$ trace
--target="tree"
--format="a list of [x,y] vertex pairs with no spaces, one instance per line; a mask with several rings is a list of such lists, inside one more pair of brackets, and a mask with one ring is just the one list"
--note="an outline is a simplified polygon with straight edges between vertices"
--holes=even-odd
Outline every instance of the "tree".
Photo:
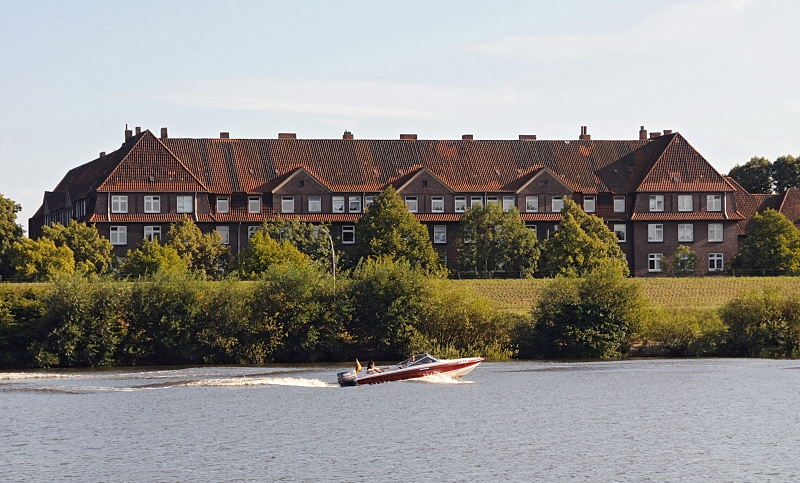
[[744,165],[735,165],[728,174],[750,193],[772,193],[773,171],[773,166],[767,158],[761,157],[753,157]]
[[728,329],[724,348],[729,355],[741,357],[800,357],[800,296],[785,296],[774,288],[766,288],[762,293],[748,292],[742,294],[722,306],[719,312],[722,320]]
[[640,283],[627,278],[613,260],[600,261],[584,278],[558,277],[547,286],[533,310],[534,325],[529,344],[520,347],[520,357],[565,358],[596,358],[609,359],[622,357],[628,350],[632,338],[645,314],[646,303]]
[[301,252],[289,241],[278,241],[272,238],[266,230],[258,230],[250,239],[247,247],[239,254],[238,269],[242,276],[249,278],[257,278],[260,273],[266,272],[271,265],[283,263],[292,263],[298,265],[308,264],[311,260],[309,256]]
[[112,250],[112,246],[109,240],[100,236],[95,226],[71,220],[67,226],[58,223],[42,228],[43,232],[42,237],[53,241],[57,247],[65,246],[72,250],[75,261],[76,271],[83,274],[94,273],[101,274],[110,272],[117,260]]
[[158,274],[168,274],[175,275],[185,273],[188,269],[186,262],[173,247],[160,244],[157,238],[151,240],[145,239],[140,246],[135,249],[129,250],[125,258],[120,267],[120,272],[121,276],[136,277],[154,276]]
[[772,165],[772,177],[775,183],[777,193],[782,193],[791,188],[795,188],[800,187],[800,158],[796,158],[791,155],[786,155],[777,158]]
[[573,201],[565,198],[560,227],[549,239],[545,241],[542,256],[544,262],[540,270],[547,274],[572,274],[580,276],[590,271],[606,261],[616,264],[623,274],[628,275],[629,269],[623,253],[619,246],[619,240],[615,233],[611,231],[599,217],[587,214]]
[[373,202],[356,225],[356,232],[361,241],[359,245],[358,259],[386,257],[408,260],[413,266],[418,266],[429,272],[440,272],[441,268],[438,254],[432,245],[428,231],[409,210],[393,188],[389,187],[386,191],[376,196]]
[[464,271],[477,273],[480,277],[491,278],[495,272],[501,269],[507,272],[519,272],[523,276],[532,276],[536,269],[539,256],[538,240],[534,232],[525,227],[516,208],[512,207],[508,212],[504,212],[499,203],[489,203],[468,209],[461,219],[460,237],[455,242],[459,256],[459,268]]
[[5,197],[0,192],[0,277],[12,275],[14,271],[10,264],[8,257],[8,252],[14,242],[22,239],[24,232],[22,226],[16,222],[17,213],[21,210],[21,206],[12,200]]
[[199,228],[188,216],[184,216],[182,220],[172,224],[166,238],[165,246],[174,248],[190,269],[205,276],[216,277],[226,270],[229,258],[229,248],[222,244],[221,234],[214,230],[204,235]]
[[672,273],[676,276],[686,276],[694,274],[700,261],[697,253],[691,250],[688,246],[680,245],[676,249],[669,262]]
[[800,273],[800,233],[786,216],[773,209],[767,209],[763,214],[757,213],[753,215],[746,238],[741,242],[739,252],[732,261],[730,267],[743,273],[756,275],[793,274]]
[[28,238],[23,238],[13,244],[9,250],[10,263],[15,271],[15,276],[22,279],[39,281],[52,280],[59,276],[72,274],[75,270],[75,262],[72,250],[66,246],[57,247],[51,239],[41,238],[35,241]]
[[[328,238],[330,231],[330,226],[326,224],[316,224],[301,222],[297,216],[291,219],[276,217],[265,221],[259,229],[266,232],[274,239],[280,241],[287,241],[296,247],[299,251],[308,255],[315,261],[326,267],[330,268],[332,258],[331,245]],[[337,254],[336,260],[341,260],[341,254]]]

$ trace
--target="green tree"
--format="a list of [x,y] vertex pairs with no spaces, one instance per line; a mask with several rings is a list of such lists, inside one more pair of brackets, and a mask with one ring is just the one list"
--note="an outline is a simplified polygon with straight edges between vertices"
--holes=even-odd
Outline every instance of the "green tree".
[[110,272],[118,260],[113,253],[111,244],[109,240],[100,236],[94,224],[79,223],[74,220],[70,220],[69,224],[65,226],[58,223],[42,228],[43,232],[42,237],[53,241],[57,247],[67,246],[73,252],[76,268],[76,272],[84,274],[93,273],[102,274]]
[[171,225],[164,245],[174,248],[180,256],[184,259],[191,270],[209,277],[217,277],[226,271],[230,255],[229,247],[223,245],[221,236],[215,229],[204,235],[191,218],[184,215],[183,219]]
[[698,266],[700,260],[698,254],[685,245],[679,245],[675,251],[669,262],[672,274],[676,276],[685,276],[694,275]]
[[725,304],[719,311],[721,319],[728,329],[724,348],[729,355],[755,357],[800,357],[800,296],[786,297],[775,288],[767,288],[762,293],[746,292]]
[[616,264],[625,275],[629,275],[629,269],[623,253],[619,246],[619,240],[615,233],[611,231],[599,217],[585,213],[574,201],[565,198],[559,230],[552,234],[549,239],[544,242],[541,270],[546,274],[565,274],[582,275],[587,273],[606,261]]
[[499,203],[489,203],[468,209],[461,218],[460,235],[455,244],[459,255],[458,263],[461,270],[476,273],[479,277],[491,278],[498,269],[508,272],[520,272],[521,276],[532,276],[536,269],[539,256],[538,240],[534,232],[525,227],[516,208],[512,208],[505,213]]
[[125,259],[120,266],[120,275],[130,277],[137,277],[154,276],[158,274],[172,274],[176,275],[186,273],[188,269],[186,262],[173,247],[160,244],[157,238],[151,240],[145,239],[139,247],[128,251]]
[[23,227],[16,222],[17,214],[21,210],[21,206],[12,200],[5,197],[0,192],[0,277],[7,277],[12,275],[15,270],[11,267],[8,252],[13,243],[23,238]]
[[750,193],[772,193],[773,173],[773,166],[767,158],[761,157],[753,157],[744,165],[735,165],[728,174]]
[[529,342],[520,347],[520,357],[563,358],[594,358],[611,359],[625,356],[632,339],[645,315],[646,303],[640,283],[627,278],[613,260],[607,260],[600,263],[583,278],[558,277],[547,286],[533,310],[533,333],[527,338]]
[[266,230],[258,230],[250,239],[247,247],[239,254],[238,269],[241,275],[247,278],[256,278],[274,264],[287,263],[302,265],[310,262],[310,257],[300,251],[289,241],[278,241],[272,238]]
[[753,214],[746,239],[741,242],[739,252],[732,261],[731,268],[741,273],[757,275],[794,274],[800,273],[800,233],[786,216],[773,209],[768,209],[762,213]]
[[408,260],[413,266],[418,266],[429,272],[438,272],[442,270],[437,251],[433,248],[428,231],[407,208],[405,203],[390,186],[386,191],[376,196],[373,202],[356,225],[356,232],[360,240],[358,247],[358,259],[385,257]]
[[782,193],[791,188],[795,188],[800,187],[800,158],[796,158],[791,155],[786,155],[777,158],[772,165],[772,177],[775,183],[777,193]]
[[11,265],[15,271],[15,277],[27,280],[35,280],[39,281],[52,280],[60,276],[73,274],[75,270],[75,262],[72,250],[66,246],[57,247],[51,239],[41,238],[35,241],[28,238],[23,238],[12,245],[9,251],[9,256]]
[[[298,250],[304,253],[323,266],[330,268],[332,259],[331,245],[327,235],[331,233],[329,224],[319,224],[307,223],[300,221],[299,217],[287,218],[276,217],[264,221],[260,229],[268,234],[277,241],[287,241],[294,245]],[[337,252],[336,257],[337,262],[342,259],[342,254]]]

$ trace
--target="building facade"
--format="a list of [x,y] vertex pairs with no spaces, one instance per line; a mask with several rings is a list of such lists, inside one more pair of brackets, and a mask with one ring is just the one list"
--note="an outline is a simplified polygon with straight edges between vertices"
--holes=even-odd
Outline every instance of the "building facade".
[[459,140],[420,140],[408,133],[395,140],[359,140],[346,131],[342,139],[298,139],[294,134],[282,133],[275,139],[231,139],[226,132],[214,139],[170,138],[165,127],[158,137],[149,130],[126,131],[122,147],[69,171],[52,192],[46,192],[42,206],[29,221],[30,237],[40,237],[42,225],[77,221],[95,223],[101,235],[109,239],[120,257],[147,238],[165,236],[171,224],[189,215],[203,231],[218,230],[234,254],[240,252],[263,220],[274,216],[297,217],[306,222],[329,223],[338,247],[352,253],[360,241],[355,224],[377,194],[392,186],[405,201],[408,208],[428,229],[433,243],[451,269],[456,263],[454,242],[459,235],[459,217],[471,205],[496,202],[505,208],[517,207],[525,224],[544,240],[557,230],[564,198],[573,199],[587,212],[600,216],[617,235],[634,276],[656,276],[666,274],[665,262],[679,245],[687,245],[701,256],[700,274],[720,273],[735,254],[751,215],[773,205],[789,213],[800,200],[800,193],[788,192],[783,195],[750,195],[732,180],[719,174],[678,132],[651,133],[641,130],[636,140],[592,140],[584,128],[577,140],[538,140],[532,135],[521,135],[518,140],[474,140],[470,134]]

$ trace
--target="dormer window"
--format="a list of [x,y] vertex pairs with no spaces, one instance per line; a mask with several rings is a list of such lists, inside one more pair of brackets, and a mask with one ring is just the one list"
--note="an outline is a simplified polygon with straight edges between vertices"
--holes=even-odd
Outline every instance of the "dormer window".
[[614,196],[614,212],[620,213],[624,213],[626,211],[625,206],[625,196]]
[[553,196],[551,202],[552,212],[556,213],[560,213],[562,210],[564,205],[563,196]]
[[332,196],[332,213],[345,213],[345,200],[344,196]]
[[281,213],[294,213],[294,196],[283,196],[281,199]]
[[664,195],[650,195],[649,200],[649,207],[651,212],[664,212]]
[[229,198],[226,196],[221,196],[217,197],[217,213],[229,213]]
[[515,202],[516,200],[514,196],[504,196],[503,199],[503,211],[508,212],[511,208],[515,206]]
[[431,211],[435,213],[444,213],[444,196],[431,197]]
[[177,196],[177,213],[193,213],[193,197],[190,195],[185,195],[183,196]]
[[418,212],[418,198],[415,196],[406,196],[405,198],[405,202],[409,212],[415,213]]
[[251,213],[261,213],[261,201],[260,197],[249,197],[248,200],[248,212]]
[[349,212],[353,213],[357,213],[361,212],[361,197],[359,196],[350,196],[349,199]]
[[585,196],[584,199],[584,211],[587,213],[594,213],[596,210],[596,200],[595,196]]
[[678,211],[683,212],[689,212],[693,211],[693,199],[692,195],[678,195]]
[[144,209],[145,213],[160,213],[160,196],[144,196]]
[[721,195],[707,195],[707,211],[721,211]]
[[539,212],[539,197],[534,195],[535,196],[526,196],[526,212]]
[[308,211],[311,212],[321,212],[321,196],[310,196],[308,199]]
[[128,213],[128,195],[113,195],[111,202],[111,213]]

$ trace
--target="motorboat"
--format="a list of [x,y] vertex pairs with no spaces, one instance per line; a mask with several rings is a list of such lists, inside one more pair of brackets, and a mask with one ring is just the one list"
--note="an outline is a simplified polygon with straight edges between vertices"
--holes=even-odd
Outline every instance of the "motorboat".
[[440,360],[426,353],[413,355],[408,359],[393,366],[380,368],[375,372],[369,374],[365,368],[363,372],[361,366],[356,360],[356,370],[339,372],[337,376],[340,386],[352,386],[381,383],[419,378],[430,375],[441,374],[454,378],[459,378],[469,373],[485,359],[480,357]]

